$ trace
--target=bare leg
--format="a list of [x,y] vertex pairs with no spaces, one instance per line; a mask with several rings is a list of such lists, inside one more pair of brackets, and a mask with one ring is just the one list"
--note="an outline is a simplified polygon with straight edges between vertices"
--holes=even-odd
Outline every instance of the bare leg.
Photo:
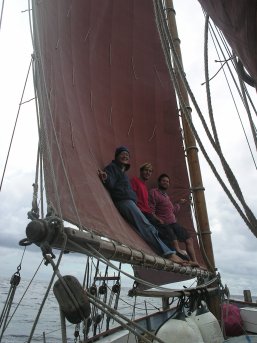
[[185,242],[186,244],[186,248],[189,255],[191,259],[191,261],[189,261],[189,264],[193,267],[199,267],[205,270],[206,270],[206,268],[200,265],[197,260],[195,253],[194,247],[193,244],[193,240],[192,238],[188,238]]
[[193,262],[197,262],[197,261],[194,248],[193,244],[193,240],[191,237],[189,238],[185,241],[186,245],[186,249],[190,257],[190,258]]

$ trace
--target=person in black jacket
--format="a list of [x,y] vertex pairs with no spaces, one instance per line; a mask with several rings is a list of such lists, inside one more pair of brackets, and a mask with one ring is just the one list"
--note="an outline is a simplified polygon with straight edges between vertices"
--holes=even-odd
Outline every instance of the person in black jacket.
[[129,161],[130,157],[128,149],[124,146],[119,146],[115,152],[115,159],[102,170],[98,170],[98,174],[102,182],[109,192],[115,205],[121,214],[136,230],[147,243],[159,254],[179,264],[187,264],[187,262],[182,260],[181,258],[176,255],[176,251],[169,248],[160,238],[157,230],[147,219],[136,205],[137,200],[136,195],[131,186],[126,172],[130,167]]

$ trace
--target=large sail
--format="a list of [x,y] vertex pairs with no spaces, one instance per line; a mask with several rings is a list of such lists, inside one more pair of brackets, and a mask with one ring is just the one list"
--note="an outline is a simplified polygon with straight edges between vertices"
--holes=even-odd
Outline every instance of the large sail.
[[[48,200],[65,220],[82,226],[87,229],[126,245],[150,253],[154,252],[125,221],[116,210],[108,193],[99,179],[97,173],[98,168],[102,168],[112,160],[115,148],[120,145],[125,145],[130,149],[132,167],[129,172],[130,176],[137,175],[141,164],[147,161],[154,165],[154,173],[149,187],[156,185],[157,176],[164,172],[170,175],[172,183],[170,194],[174,200],[190,197],[190,191],[175,93],[168,74],[155,21],[152,1],[148,0],[133,1],[121,0],[62,0],[56,1],[46,0],[34,3],[34,30],[36,55],[40,72],[37,77],[38,94],[45,140],[42,145],[44,149],[45,177],[47,196]],[[194,237],[198,260],[202,263],[193,226],[189,201],[181,210],[178,221],[189,229]]]

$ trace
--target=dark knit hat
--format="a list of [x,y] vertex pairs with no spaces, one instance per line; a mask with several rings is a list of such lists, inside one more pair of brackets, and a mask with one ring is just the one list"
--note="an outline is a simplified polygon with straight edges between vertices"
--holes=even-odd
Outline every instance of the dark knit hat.
[[122,146],[118,147],[115,151],[115,160],[119,154],[124,151],[128,152],[129,154],[129,152],[128,148],[124,146]]

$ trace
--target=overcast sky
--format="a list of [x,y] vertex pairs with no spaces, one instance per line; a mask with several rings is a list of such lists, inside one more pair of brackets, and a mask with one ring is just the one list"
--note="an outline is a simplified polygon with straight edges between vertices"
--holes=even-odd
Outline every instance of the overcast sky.
[[[3,185],[0,195],[0,275],[9,278],[16,270],[17,266],[20,262],[23,250],[16,242],[25,237],[25,229],[28,222],[26,215],[31,206],[36,156],[37,144],[37,132],[34,105],[32,101],[22,105],[17,124],[16,131]],[[253,294],[257,294],[257,269],[256,265],[257,257],[257,241],[233,207],[209,170],[200,153],[203,180],[206,191],[206,198],[213,243],[216,264],[221,274],[223,283],[227,283],[232,294],[241,294],[244,289],[251,289]],[[5,5],[0,37],[0,92],[1,96],[0,107],[1,124],[0,129],[0,168],[1,176],[3,170],[21,95],[30,61],[32,51],[27,9],[27,0],[9,0]],[[229,94],[223,85],[223,76],[221,71],[211,83],[212,87],[213,105],[223,151],[237,178],[247,201],[256,216],[256,170],[253,162],[236,112]],[[205,113],[206,109],[204,94],[204,87],[200,85],[204,80],[203,53],[203,38],[204,20],[199,3],[195,0],[176,0],[175,3],[185,70],[196,97]],[[21,275],[26,278],[31,278],[42,257],[36,248],[28,247],[22,266]],[[71,266],[75,274],[83,261],[77,259],[73,256],[65,256],[65,274]],[[218,57],[210,56],[210,75],[214,75],[221,65],[213,61]],[[24,97],[24,102],[34,98],[33,88],[29,85]],[[250,132],[246,114],[240,106],[240,114],[244,123],[246,132]],[[50,267],[42,266],[40,277],[45,277],[51,273]],[[210,152],[215,166],[220,170],[218,159]],[[256,152],[251,139],[250,143],[256,159]],[[193,112],[194,121],[199,128],[195,112]],[[204,141],[207,148],[208,143]]]

